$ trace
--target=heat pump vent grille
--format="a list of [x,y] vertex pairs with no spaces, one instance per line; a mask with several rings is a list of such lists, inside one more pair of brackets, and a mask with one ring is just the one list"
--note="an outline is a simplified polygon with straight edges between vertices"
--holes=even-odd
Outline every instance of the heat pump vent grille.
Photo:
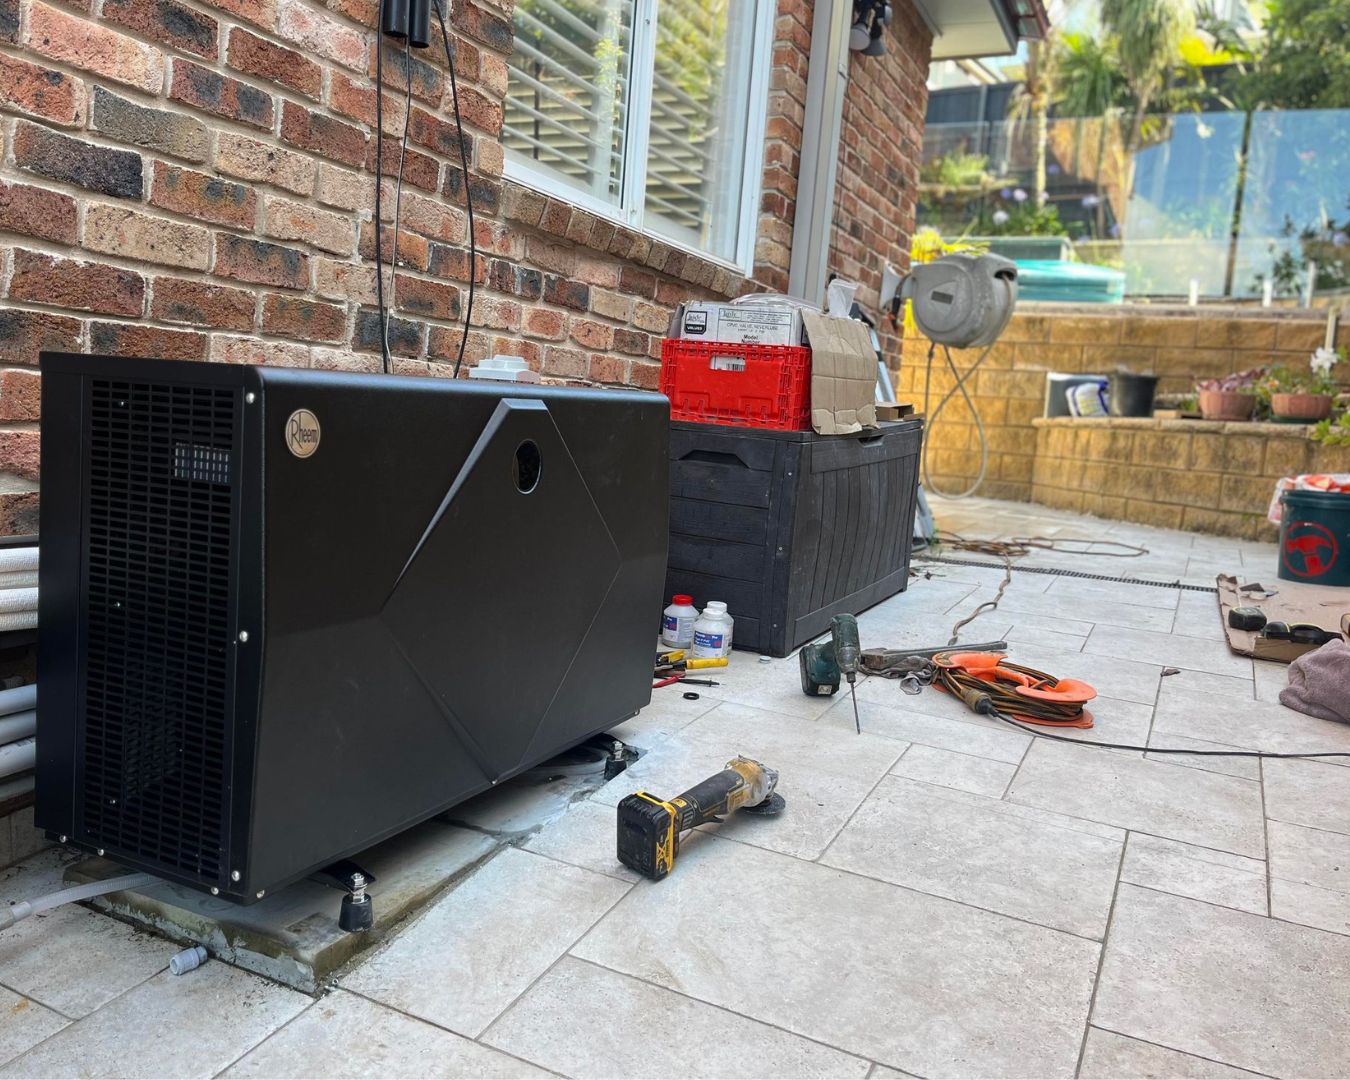
[[220,879],[226,839],[227,737],[231,704],[231,555],[235,515],[231,462],[236,450],[236,390],[224,388],[94,379],[88,383],[85,478],[87,507],[82,642],[82,734],[81,821],[87,843],[208,879]]

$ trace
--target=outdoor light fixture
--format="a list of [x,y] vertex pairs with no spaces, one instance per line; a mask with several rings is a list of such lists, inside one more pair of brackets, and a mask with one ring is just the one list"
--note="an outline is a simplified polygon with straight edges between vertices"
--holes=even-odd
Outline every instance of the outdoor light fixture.
[[883,37],[884,28],[890,24],[893,18],[893,7],[884,0],[854,0],[854,21],[850,30],[849,45],[850,50],[870,56],[885,55],[886,49]]

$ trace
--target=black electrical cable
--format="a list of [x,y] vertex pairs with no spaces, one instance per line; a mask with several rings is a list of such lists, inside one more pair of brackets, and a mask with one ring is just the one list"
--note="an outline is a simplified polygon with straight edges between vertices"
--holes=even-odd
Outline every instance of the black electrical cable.
[[1095,741],[1050,734],[1044,731],[1023,723],[995,709],[990,709],[985,715],[991,715],[1038,738],[1047,739],[1075,744],[1148,753],[1198,756],[1290,759],[1350,758],[1350,752],[1286,753],[1255,751],[1209,751],[1167,747],[1156,747]]
[[383,372],[388,375],[392,371],[387,340],[387,313],[384,294],[382,250],[382,201],[383,157],[382,153],[383,135],[383,61],[384,43],[382,38],[377,38],[376,63],[376,129],[375,168],[376,183],[374,203],[374,234],[375,260],[377,273],[376,290]]
[[[391,256],[390,307],[397,311],[396,293],[402,193],[407,146],[409,137],[412,87],[412,74],[409,39],[404,39],[404,62],[406,77],[405,114],[401,140],[395,192],[395,208],[393,220],[393,242]],[[386,317],[382,330],[383,353],[386,358],[390,357],[388,338],[388,318]]]
[[477,260],[477,254],[473,203],[471,191],[468,157],[465,146],[463,126],[457,88],[456,67],[441,0],[433,0],[442,34],[449,72],[452,96],[462,168],[465,201],[466,205],[469,248],[468,283],[468,293],[463,319],[463,332],[454,369],[454,376],[458,377],[463,362],[474,301]]

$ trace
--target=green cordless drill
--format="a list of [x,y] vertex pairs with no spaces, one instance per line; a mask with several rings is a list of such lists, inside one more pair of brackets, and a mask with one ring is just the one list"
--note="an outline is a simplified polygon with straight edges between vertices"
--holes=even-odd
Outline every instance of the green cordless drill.
[[856,617],[849,613],[833,616],[830,623],[831,635],[829,641],[806,645],[800,652],[800,667],[803,692],[809,696],[832,695],[837,692],[843,680],[847,680],[852,698],[856,729],[860,734],[860,722],[857,709],[855,684],[861,656],[859,632]]

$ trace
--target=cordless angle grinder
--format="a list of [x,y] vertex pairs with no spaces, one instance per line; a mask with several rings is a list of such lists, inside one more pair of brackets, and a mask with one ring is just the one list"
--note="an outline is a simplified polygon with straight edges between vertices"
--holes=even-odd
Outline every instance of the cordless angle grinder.
[[856,679],[861,657],[859,632],[856,617],[850,614],[840,614],[831,619],[830,640],[804,646],[799,654],[802,688],[804,693],[810,696],[835,694],[845,678],[849,684],[855,716],[855,728],[860,734],[860,723],[856,701]]
[[672,871],[678,853],[681,834],[706,823],[720,821],[735,810],[772,816],[782,812],[786,802],[775,792],[778,772],[746,757],[736,757],[720,772],[666,802],[642,790],[626,797],[617,806],[617,856],[622,864],[652,880],[661,880]]

